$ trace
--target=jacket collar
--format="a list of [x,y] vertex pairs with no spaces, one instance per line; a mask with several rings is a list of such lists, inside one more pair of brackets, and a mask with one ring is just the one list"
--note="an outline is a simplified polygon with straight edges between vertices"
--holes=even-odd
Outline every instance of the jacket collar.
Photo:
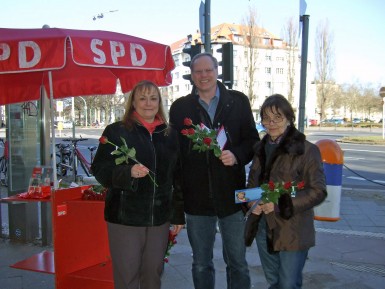
[[[232,108],[234,100],[233,99],[229,93],[226,87],[219,81],[217,81],[217,87],[219,88],[219,92],[220,96],[219,101],[215,115],[213,123],[214,127],[220,127],[225,121],[230,114],[228,113]],[[192,89],[191,94],[190,96],[196,101],[196,105],[198,110],[201,110],[200,114],[202,120],[202,115],[207,113],[203,113],[202,110],[204,110],[201,105],[199,105],[196,86],[194,85]],[[207,124],[207,120],[203,123]]]
[[300,155],[304,154],[305,148],[305,143],[306,137],[294,127],[290,126],[275,150],[272,156],[271,156],[269,164],[266,164],[266,156],[264,148],[269,139],[269,135],[265,135],[263,139],[255,145],[255,153],[259,160],[262,174],[260,175],[259,180],[261,182],[269,180],[270,172],[273,163],[274,163],[278,156],[285,154]]

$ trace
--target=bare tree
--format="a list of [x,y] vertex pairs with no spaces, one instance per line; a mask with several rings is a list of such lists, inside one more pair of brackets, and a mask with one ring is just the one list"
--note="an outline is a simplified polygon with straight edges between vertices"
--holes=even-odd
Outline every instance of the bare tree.
[[379,89],[375,89],[371,87],[365,87],[363,90],[363,98],[364,100],[362,105],[362,109],[364,113],[369,120],[373,120],[372,114],[377,112],[381,112],[382,103],[382,99],[378,95],[378,93]]
[[318,101],[320,108],[321,114],[321,118],[323,118],[327,108],[327,104],[333,94],[333,89],[331,89],[334,85],[333,75],[334,65],[333,33],[329,29],[328,20],[324,20],[319,23],[316,30],[315,48],[316,78]]
[[362,99],[362,95],[361,91],[362,91],[361,87],[357,84],[351,84],[344,87],[344,91],[346,96],[346,106],[345,106],[349,113],[349,117],[352,121],[353,120],[353,116],[357,111],[359,107],[360,100]]
[[258,54],[259,39],[260,29],[257,25],[258,21],[258,16],[256,8],[249,7],[248,13],[243,21],[243,33],[245,41],[244,44],[245,50],[247,53],[247,80],[246,84],[247,90],[247,94],[250,101],[252,107],[257,97],[257,96],[254,90],[255,84],[255,74],[257,70]]
[[295,84],[295,76],[296,66],[298,54],[298,21],[295,21],[293,16],[287,20],[286,25],[282,28],[283,39],[287,45],[287,67],[288,89],[288,99],[291,104],[294,104],[294,97],[293,93]]

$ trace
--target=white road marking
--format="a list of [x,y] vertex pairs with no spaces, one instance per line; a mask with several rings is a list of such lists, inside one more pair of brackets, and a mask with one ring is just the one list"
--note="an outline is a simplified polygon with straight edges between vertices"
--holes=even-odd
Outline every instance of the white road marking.
[[366,150],[350,149],[341,149],[344,151],[352,151],[363,152],[378,153],[385,154],[385,151],[380,151]]
[[[345,178],[356,180],[362,181],[366,181],[367,180],[361,177],[350,176]],[[385,184],[385,181],[383,180],[372,180],[373,182]]]

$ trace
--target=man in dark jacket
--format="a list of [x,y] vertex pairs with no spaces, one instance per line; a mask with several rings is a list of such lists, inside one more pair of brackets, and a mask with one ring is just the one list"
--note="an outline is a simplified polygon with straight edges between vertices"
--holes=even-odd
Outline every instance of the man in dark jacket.
[[188,237],[193,251],[193,258],[192,273],[195,288],[202,289],[214,289],[215,283],[215,271],[212,260],[217,221],[222,235],[224,260],[227,265],[227,276],[228,288],[250,289],[250,280],[248,266],[245,258],[244,231],[244,216],[240,206],[235,203],[234,190],[245,188],[245,165],[249,163],[253,155],[252,148],[259,139],[248,98],[241,92],[226,89],[222,83],[217,81],[218,73],[218,62],[210,53],[201,53],[193,58],[191,62],[191,75],[194,85],[191,94],[176,100],[172,105],[170,111],[170,124],[179,132],[186,128],[184,120],[189,117],[194,125],[204,124],[207,128],[217,130],[223,127],[226,137],[226,143],[223,148],[220,157],[216,157],[212,150],[201,152],[193,149],[193,143],[191,139],[180,133],[179,140],[181,155],[181,163],[182,187],[184,199]]

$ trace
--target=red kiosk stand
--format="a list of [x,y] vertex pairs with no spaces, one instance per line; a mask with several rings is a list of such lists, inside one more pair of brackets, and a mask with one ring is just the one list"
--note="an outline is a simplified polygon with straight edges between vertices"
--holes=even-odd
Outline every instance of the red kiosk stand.
[[26,199],[14,197],[5,198],[0,201],[5,202],[17,202],[42,201],[51,202],[53,231],[53,251],[44,251],[29,258],[12,265],[12,268],[27,270],[44,273],[55,274],[55,289],[113,289],[112,263],[110,259],[106,224],[104,220],[104,201],[82,200],[82,192],[90,186],[81,186],[83,187],[55,190],[50,199]]

